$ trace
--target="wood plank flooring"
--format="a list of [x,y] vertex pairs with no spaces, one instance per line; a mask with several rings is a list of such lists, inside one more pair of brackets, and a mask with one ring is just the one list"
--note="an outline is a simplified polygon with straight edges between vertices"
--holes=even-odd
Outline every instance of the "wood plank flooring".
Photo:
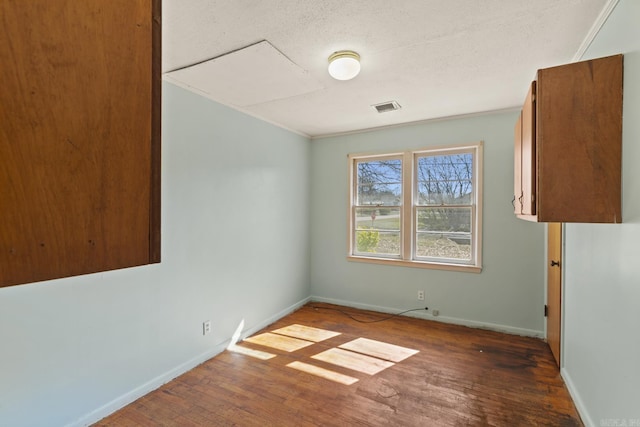
[[[391,426],[583,426],[548,347],[541,340],[405,317],[397,317],[377,323],[358,323],[335,309],[346,312],[363,321],[377,320],[387,315],[319,303],[311,303],[259,332],[298,330],[304,326],[340,333],[294,351],[286,351],[246,341],[239,343],[239,347],[275,354],[267,360],[252,357],[245,352],[226,351],[99,422],[96,426]],[[317,354],[342,346],[341,351],[357,351],[362,348],[362,341],[356,341],[357,345],[344,345],[360,338],[379,341],[381,346],[366,340],[367,352],[384,359],[386,348],[404,354],[404,358],[391,355],[386,360],[399,360],[375,375],[313,358]],[[351,384],[330,380],[333,372],[337,378],[351,378],[357,380]]]

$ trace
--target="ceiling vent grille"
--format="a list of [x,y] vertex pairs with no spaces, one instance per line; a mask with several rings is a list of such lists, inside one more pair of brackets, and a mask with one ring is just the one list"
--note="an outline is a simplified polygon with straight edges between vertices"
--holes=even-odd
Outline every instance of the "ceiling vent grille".
[[401,108],[401,106],[395,101],[391,101],[383,103],[374,105],[373,106],[377,111],[379,113],[383,113],[397,110]]

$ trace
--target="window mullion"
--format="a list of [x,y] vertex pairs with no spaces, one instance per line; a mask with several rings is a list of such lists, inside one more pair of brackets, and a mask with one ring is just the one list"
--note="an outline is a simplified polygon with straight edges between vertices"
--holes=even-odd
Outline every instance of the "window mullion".
[[413,206],[414,194],[413,184],[414,180],[414,155],[410,152],[403,153],[403,175],[403,184],[402,188],[403,194],[403,204],[401,212],[402,218],[401,228],[402,244],[402,251],[401,256],[403,260],[413,260],[413,244],[414,222],[413,220],[414,212]]
[[349,162],[348,177],[349,181],[348,202],[347,206],[348,208],[348,222],[347,226],[349,231],[347,241],[348,255],[352,255],[354,253],[355,245],[355,206],[354,208],[355,203],[356,185],[357,175],[355,171],[355,161],[350,155],[348,156]]

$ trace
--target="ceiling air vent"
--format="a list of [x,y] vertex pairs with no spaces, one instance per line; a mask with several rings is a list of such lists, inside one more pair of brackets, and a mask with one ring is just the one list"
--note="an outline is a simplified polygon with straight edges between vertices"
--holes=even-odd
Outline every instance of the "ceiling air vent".
[[390,101],[372,106],[377,110],[378,113],[383,113],[400,109],[402,107],[395,101]]

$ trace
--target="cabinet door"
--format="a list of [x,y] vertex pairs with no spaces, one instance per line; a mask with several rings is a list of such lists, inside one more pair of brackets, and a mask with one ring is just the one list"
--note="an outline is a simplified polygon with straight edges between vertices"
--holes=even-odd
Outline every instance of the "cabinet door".
[[621,222],[622,109],[623,59],[622,55],[607,57],[539,70],[536,96],[537,112],[538,193],[537,204],[539,221],[552,222],[616,223]]
[[523,195],[522,186],[522,111],[517,120],[514,131],[514,195],[513,200],[514,212],[517,216],[522,213],[522,199]]
[[0,287],[141,265],[159,261],[160,216],[160,0],[32,0],[28,1],[0,1],[0,79],[2,86],[0,94]]
[[522,215],[536,215],[536,164],[537,160],[536,151],[536,82],[534,81],[531,85],[525,101],[521,116],[521,129],[522,135],[521,139],[522,161],[521,171],[522,199]]

